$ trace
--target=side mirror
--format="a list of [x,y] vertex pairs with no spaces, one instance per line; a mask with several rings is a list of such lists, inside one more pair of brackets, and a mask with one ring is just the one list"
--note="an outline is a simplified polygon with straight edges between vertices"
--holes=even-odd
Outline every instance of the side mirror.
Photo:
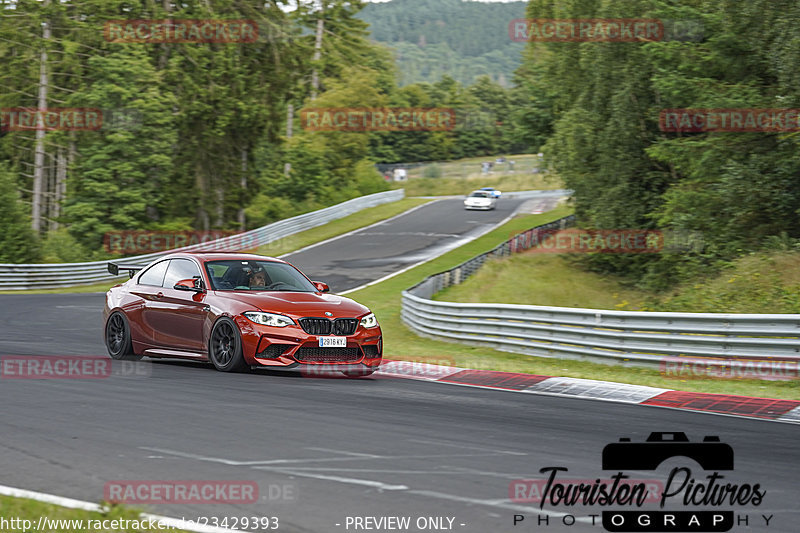
[[325,293],[330,291],[329,287],[325,282],[315,281],[311,283],[313,283],[316,289],[320,292]]
[[202,282],[199,277],[181,280],[176,283],[173,288],[176,290],[185,291],[197,292],[198,293],[205,292]]

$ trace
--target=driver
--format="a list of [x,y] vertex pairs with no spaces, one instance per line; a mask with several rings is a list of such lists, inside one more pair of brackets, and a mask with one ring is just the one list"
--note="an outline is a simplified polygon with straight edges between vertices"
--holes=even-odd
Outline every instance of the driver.
[[256,287],[260,288],[266,286],[266,273],[264,269],[260,267],[255,267],[249,274],[249,279],[248,284],[251,289]]

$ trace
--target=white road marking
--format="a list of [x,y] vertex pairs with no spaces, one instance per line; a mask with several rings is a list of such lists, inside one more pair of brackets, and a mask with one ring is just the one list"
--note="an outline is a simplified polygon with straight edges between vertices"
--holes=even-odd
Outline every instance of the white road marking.
[[[473,475],[515,480],[522,479],[534,479],[538,474],[531,473],[527,475],[523,475],[516,473],[503,473],[489,472],[466,468],[449,466],[445,468],[451,468],[454,470],[402,470],[380,469],[341,468],[325,467],[290,467],[294,470],[298,471],[321,472],[373,473],[403,474],[414,475]],[[287,470],[283,467],[277,467],[261,466],[257,469],[268,471],[278,471]]]
[[371,231],[369,232],[362,232],[361,235],[378,236],[416,236],[427,237],[450,238],[459,238],[463,235],[457,234],[452,234],[429,232],[381,232]]
[[[22,498],[51,504],[67,508],[103,513],[107,512],[109,508],[93,503],[50,494],[0,485],[0,495],[18,498]],[[238,530],[191,523],[185,520],[147,513],[140,513],[139,518],[147,520],[152,519],[172,528],[201,533],[225,533]]]
[[0,485],[0,494],[7,496],[18,498],[23,498],[56,505],[67,508],[96,512],[101,512],[105,509],[97,504],[49,494],[21,489]]
[[797,407],[783,415],[776,420],[787,422],[800,423],[800,407]]
[[418,443],[453,447],[467,449],[471,449],[481,451],[486,451],[490,452],[514,455],[528,455],[527,453],[493,449],[480,447],[457,444],[431,440],[417,439],[406,439],[410,442],[414,442]]
[[567,397],[575,397],[589,399],[596,399],[615,402],[637,404],[669,391],[669,389],[659,388],[621,383],[563,377],[551,377],[522,390],[521,392]]
[[409,488],[405,485],[394,485],[376,481],[366,480],[353,478],[349,478],[316,474],[295,470],[254,467],[256,469],[263,469],[284,474],[338,482],[340,483],[361,485],[376,488],[380,490],[406,490]]
[[169,455],[192,459],[209,462],[214,462],[234,466],[238,466],[250,464],[260,464],[262,461],[248,462],[237,461],[220,458],[199,455],[186,452],[149,447],[140,447],[139,449],[151,451]]
[[380,456],[372,454],[367,454],[326,448],[316,447],[307,447],[304,449],[315,451],[320,451],[333,453],[337,453],[351,456],[355,457],[370,458],[379,458]]
[[248,461],[237,461],[223,458],[213,457],[167,449],[147,447],[140,447],[140,449],[191,459],[235,466],[267,466],[274,465],[328,462],[407,459],[426,459],[449,458],[481,457],[505,455],[501,452],[492,451],[488,453],[476,454],[442,454],[420,455],[400,455],[388,456],[384,455],[347,457],[332,457],[264,460]]
[[[290,467],[293,471],[316,472],[337,472],[360,473],[381,473],[404,474],[414,475],[421,474],[447,475],[458,474],[471,474],[474,472],[465,472],[434,470],[401,470],[379,469],[336,468],[326,467]],[[260,470],[281,472],[286,471],[286,467],[280,467],[260,466],[255,468]],[[518,479],[520,476],[514,476],[513,479]]]

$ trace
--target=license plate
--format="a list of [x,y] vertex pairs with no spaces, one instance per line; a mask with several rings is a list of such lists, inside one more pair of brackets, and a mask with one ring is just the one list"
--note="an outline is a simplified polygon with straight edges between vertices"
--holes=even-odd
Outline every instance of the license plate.
[[326,337],[318,337],[319,347],[347,347],[347,341],[346,337],[328,336]]

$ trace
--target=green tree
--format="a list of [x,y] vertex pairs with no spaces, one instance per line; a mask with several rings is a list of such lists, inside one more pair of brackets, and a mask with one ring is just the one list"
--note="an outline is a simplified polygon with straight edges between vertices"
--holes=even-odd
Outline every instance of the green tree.
[[81,155],[71,187],[70,199],[65,210],[65,218],[69,221],[72,234],[91,249],[98,248],[102,242],[102,235],[108,231],[144,228],[159,220],[167,197],[174,191],[170,185],[171,152],[177,140],[173,122],[172,110],[174,98],[159,87],[159,76],[144,49],[135,45],[122,45],[120,49],[105,56],[92,57],[88,63],[89,74],[96,81],[79,99],[90,106],[117,110],[131,116],[130,123],[104,125],[100,131],[85,133],[81,143]]
[[15,182],[14,175],[5,163],[0,160],[0,262],[7,263],[27,263],[36,262],[39,257],[39,249],[37,237],[31,229],[30,222],[22,209],[19,194]]

